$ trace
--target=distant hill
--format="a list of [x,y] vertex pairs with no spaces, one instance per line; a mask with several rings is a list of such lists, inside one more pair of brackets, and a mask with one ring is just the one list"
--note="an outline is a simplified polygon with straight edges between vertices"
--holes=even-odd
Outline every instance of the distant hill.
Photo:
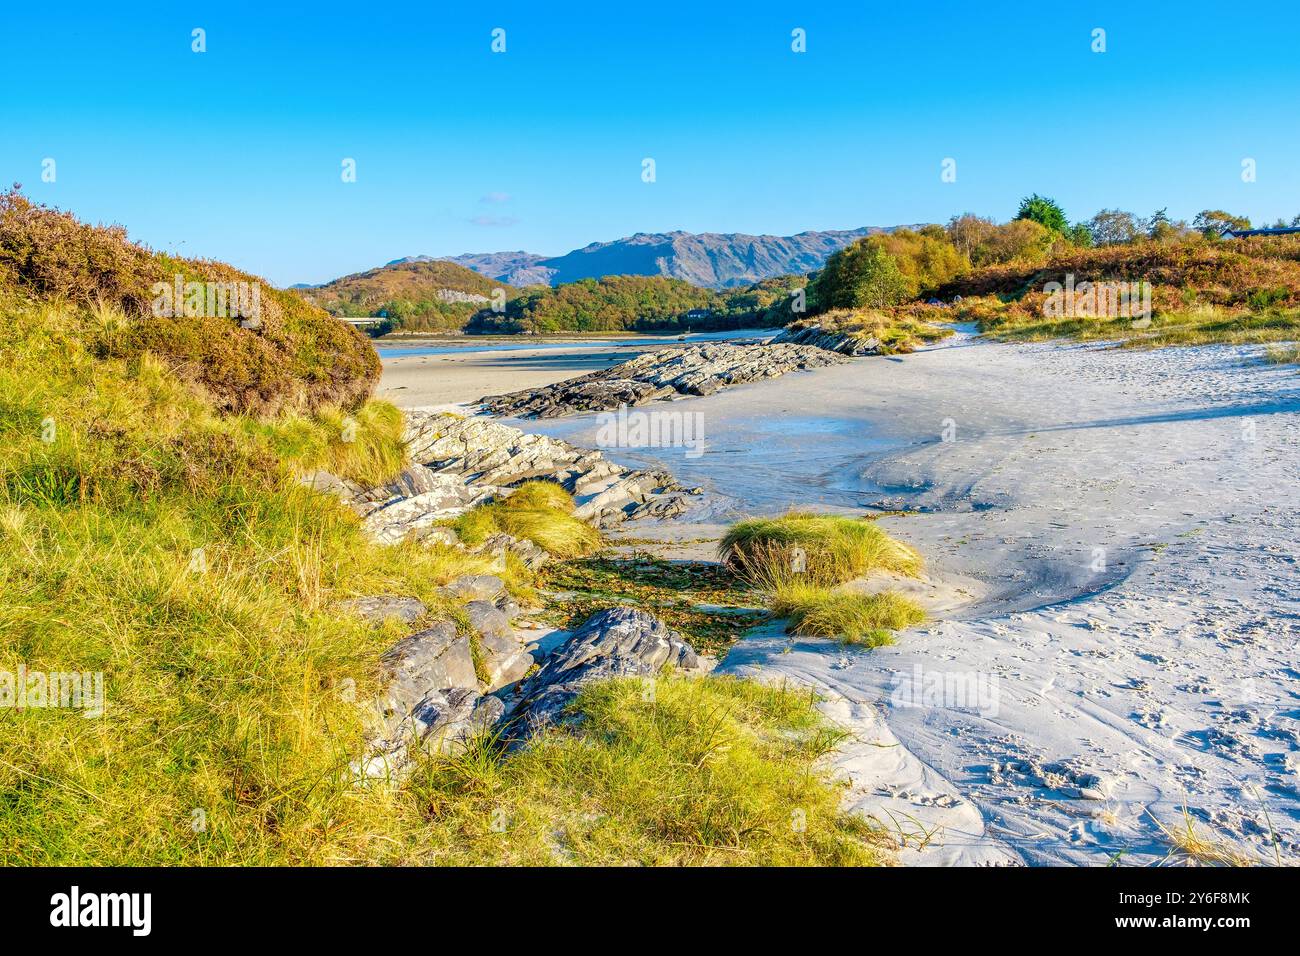
[[554,284],[555,269],[546,266],[547,257],[522,251],[467,254],[449,257],[445,261],[453,262],[489,277],[516,287]]
[[[560,256],[548,257],[523,251],[465,254],[444,259],[516,287],[541,284],[556,285],[584,279],[618,275],[657,276],[680,279],[698,286],[716,288],[740,287],[775,276],[806,273],[820,268],[828,256],[863,236],[891,232],[900,227],[865,227],[851,230],[809,231],[793,236],[674,232],[666,233],[642,233],[609,242],[597,242]],[[400,263],[436,261],[424,255],[396,261]]]
[[509,285],[452,262],[415,256],[314,287],[294,287],[302,297],[336,315],[347,316],[387,315],[395,324],[408,329],[460,329],[475,312],[490,305],[494,290],[501,289],[508,298],[517,291]]

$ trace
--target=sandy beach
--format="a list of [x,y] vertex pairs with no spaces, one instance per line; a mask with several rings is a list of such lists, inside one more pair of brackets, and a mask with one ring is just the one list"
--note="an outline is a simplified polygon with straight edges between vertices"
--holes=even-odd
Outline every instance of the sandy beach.
[[[940,346],[899,358],[869,358],[673,404],[702,416],[708,450],[696,458],[674,448],[606,449],[606,455],[629,464],[657,464],[707,491],[692,515],[634,532],[690,545],[663,547],[667,555],[705,557],[726,521],[798,505],[849,511],[875,506],[918,512],[881,520],[927,557],[932,618],[889,647],[868,651],[784,635],[777,624],[745,636],[722,663],[723,670],[807,683],[824,692],[827,712],[855,732],[836,764],[852,781],[851,803],[896,828],[908,862],[998,864],[1158,862],[1168,851],[1162,827],[1194,826],[1260,856],[1300,853],[1300,609],[1295,538],[1300,472],[1300,380],[1293,367],[1263,365],[1257,348],[1224,346],[1142,351],[1073,344],[1005,345],[962,334]],[[598,346],[540,356],[519,352],[385,361],[384,393],[403,405],[459,402],[577,374],[614,358]],[[595,416],[512,424],[595,447]]]
[[375,342],[384,364],[383,378],[375,394],[401,407],[435,407],[474,401],[485,396],[547,385],[624,362],[645,351],[684,344],[771,335],[771,330],[746,330],[738,332],[694,334],[686,336],[613,336],[587,339],[569,338],[546,339],[524,338],[517,342],[502,341],[498,336],[477,341],[464,337],[453,339],[386,339]]

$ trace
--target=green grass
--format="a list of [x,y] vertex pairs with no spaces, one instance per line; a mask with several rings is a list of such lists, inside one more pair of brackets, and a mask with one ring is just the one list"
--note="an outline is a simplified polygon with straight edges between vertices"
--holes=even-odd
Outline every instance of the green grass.
[[741,522],[730,528],[719,545],[719,556],[728,566],[755,584],[769,588],[793,574],[801,575],[800,579],[819,585],[835,585],[880,569],[913,576],[920,570],[921,560],[914,550],[889,536],[873,522],[858,518],[794,511],[778,518],[763,518]]
[[265,438],[275,456],[303,471],[322,469],[367,485],[378,484],[394,476],[405,465],[406,455],[403,440],[404,421],[401,411],[387,402],[371,399],[353,414],[347,414],[336,408],[326,407],[311,415],[289,413],[272,420],[239,419],[245,431]]
[[790,619],[788,630],[795,634],[839,639],[846,643],[875,647],[894,643],[893,631],[901,630],[924,620],[924,612],[916,603],[896,592],[887,591],[871,595],[833,590],[800,581],[789,581],[777,587],[771,597],[771,609],[777,616]]
[[696,651],[720,656],[750,627],[769,618],[761,595],[728,569],[713,562],[670,561],[639,553],[625,558],[599,555],[582,559],[551,563],[543,571],[544,587],[559,594],[553,597],[545,616],[555,626],[569,628],[580,626],[592,613],[615,604],[629,604],[652,613],[683,635]]
[[531,480],[520,484],[506,500],[512,509],[550,509],[569,514],[574,511],[575,505],[572,495],[557,483],[544,480]]
[[1300,362],[1300,345],[1294,343],[1271,346],[1267,349],[1264,356],[1264,362],[1271,364],[1294,364]]
[[972,303],[965,308],[981,310],[980,329],[1003,340],[1038,341],[1066,338],[1082,341],[1114,341],[1124,348],[1147,348],[1217,344],[1245,345],[1293,341],[1300,336],[1300,310],[1270,310],[1254,313],[1214,306],[1198,306],[1154,315],[1148,324],[1136,326],[1130,318],[1077,318],[1047,319],[1036,313],[1027,313],[999,304],[978,306]]
[[488,502],[478,506],[448,523],[464,542],[472,546],[480,544],[494,534],[504,532],[517,538],[530,540],[553,556],[560,558],[576,558],[591,554],[600,547],[602,539],[598,531],[587,523],[573,516],[574,505],[572,496],[557,484],[545,481],[531,481],[523,484],[506,499]]
[[687,678],[668,675],[652,682],[629,677],[587,686],[574,706],[584,717],[575,728],[553,730],[517,756],[504,760],[490,741],[481,741],[464,756],[428,762],[409,788],[405,804],[429,830],[427,840],[440,844],[437,863],[625,865],[874,865],[889,861],[883,831],[839,809],[840,787],[825,784],[816,763],[840,743],[844,735],[822,722],[811,695],[726,677]]
[[[353,788],[347,770],[366,748],[360,708],[378,689],[380,657],[406,630],[394,620],[375,626],[337,607],[344,598],[378,594],[408,595],[425,602],[432,618],[464,616],[438,589],[459,574],[489,572],[491,560],[433,544],[373,545],[350,510],[296,481],[302,468],[325,466],[356,478],[382,476],[401,464],[395,418],[385,405],[362,408],[349,442],[335,413],[264,419],[218,414],[204,394],[150,355],[104,359],[83,330],[101,320],[93,311],[0,302],[7,335],[0,343],[0,670],[103,672],[107,708],[97,719],[69,709],[0,708],[0,865],[235,865],[529,862],[780,863],[871,863],[884,859],[873,829],[838,812],[839,791],[815,767],[836,737],[819,722],[807,696],[730,682],[661,679],[655,703],[627,683],[591,687],[578,705],[587,720],[510,756],[480,745],[462,757],[431,760],[405,789]],[[491,829],[498,806],[512,823],[502,834]],[[553,490],[527,491],[521,501],[536,506]],[[536,510],[503,502],[497,509],[517,516]],[[807,815],[806,831],[788,826],[796,809]]]
[[789,330],[795,331],[810,325],[817,325],[827,331],[842,332],[859,341],[876,339],[881,354],[908,354],[925,345],[953,335],[953,329],[927,321],[927,317],[943,321],[950,318],[939,310],[931,309],[920,303],[911,303],[892,310],[864,309],[835,309],[796,321],[789,326]]

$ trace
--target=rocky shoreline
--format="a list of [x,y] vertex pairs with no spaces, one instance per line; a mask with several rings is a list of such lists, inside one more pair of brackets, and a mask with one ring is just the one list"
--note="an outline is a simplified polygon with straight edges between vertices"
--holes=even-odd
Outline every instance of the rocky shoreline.
[[[430,622],[430,608],[415,598],[379,594],[344,601],[339,607],[376,623],[394,619],[418,628],[397,643],[382,658],[381,693],[361,705],[371,738],[367,756],[351,768],[357,781],[400,779],[420,753],[454,753],[476,734],[493,733],[516,744],[564,717],[564,710],[586,683],[615,676],[655,676],[668,663],[678,672],[700,672],[712,666],[675,631],[650,614],[628,606],[597,610],[581,627],[567,634],[533,626],[500,577],[492,574],[462,575],[440,590],[458,611]],[[636,471],[611,463],[601,454],[485,419],[417,410],[408,412],[405,439],[412,463],[390,482],[367,488],[320,470],[303,479],[310,487],[337,495],[361,517],[364,529],[381,544],[413,539],[487,554],[516,553],[531,570],[545,564],[551,557],[532,542],[499,533],[470,549],[445,522],[486,501],[508,497],[522,482],[543,479],[556,482],[575,495],[576,516],[603,529],[639,518],[672,516],[684,510],[692,493],[666,473]]]
[[815,324],[802,328],[787,327],[770,341],[772,345],[782,344],[810,346],[851,357],[878,355],[882,353],[882,343],[874,336],[861,336],[850,332],[829,330]]
[[847,361],[844,357],[816,346],[804,344],[711,344],[647,352],[619,365],[537,389],[484,397],[479,403],[484,411],[496,416],[545,419],[586,412],[597,412],[690,396],[708,396],[728,387],[774,378],[795,371],[827,367]]
[[[508,497],[517,485],[534,478],[554,481],[575,496],[575,516],[604,530],[630,520],[673,517],[686,511],[699,489],[684,488],[668,472],[631,470],[608,460],[601,452],[585,449],[546,436],[529,434],[500,422],[439,412],[408,410],[405,436],[411,463],[393,480],[369,489],[321,470],[304,477],[304,484],[337,495],[359,515],[368,534],[381,543],[395,543],[410,537],[460,545],[453,531],[441,524],[489,500]],[[527,542],[501,542],[495,537],[483,546],[495,550],[503,546],[519,553],[530,566],[544,561],[546,555]]]

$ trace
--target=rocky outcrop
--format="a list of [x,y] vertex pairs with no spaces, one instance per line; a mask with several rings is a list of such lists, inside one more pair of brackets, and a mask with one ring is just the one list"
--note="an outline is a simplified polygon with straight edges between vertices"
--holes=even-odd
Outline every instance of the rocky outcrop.
[[493,488],[498,495],[507,496],[512,487],[531,479],[553,480],[576,496],[576,516],[600,527],[611,527],[629,519],[676,516],[687,509],[693,491],[681,487],[668,472],[630,470],[606,459],[601,452],[581,448],[544,435],[528,434],[516,428],[483,418],[467,418],[449,414],[412,410],[407,412],[407,438],[410,457],[441,474],[456,476],[473,486]]
[[[528,434],[500,422],[411,409],[407,414],[406,441],[412,463],[390,482],[367,488],[320,470],[304,476],[303,484],[336,495],[361,516],[364,529],[377,541],[391,544],[409,537],[450,546],[462,546],[453,530],[437,525],[491,499],[508,497],[516,485],[534,478],[554,481],[576,496],[576,516],[604,529],[639,517],[668,518],[684,513],[697,489],[684,489],[667,472],[634,470],[612,463],[598,451],[587,450],[547,436]],[[539,567],[549,556],[532,542],[500,534],[473,550],[487,554],[513,551],[531,568]]]
[[[453,753],[470,737],[493,727],[502,717],[506,705],[491,693],[520,679],[534,666],[533,648],[515,634],[510,618],[519,611],[500,578],[489,575],[468,575],[457,578],[441,590],[447,597],[466,602],[463,609],[473,635],[460,631],[451,621],[439,621],[397,643],[381,659],[381,692],[364,707],[372,731],[368,756],[353,769],[358,778],[400,778],[420,753]],[[414,621],[428,612],[424,605],[415,599],[383,596],[353,599],[342,606],[377,622],[393,616]]]
[[879,339],[869,334],[830,330],[814,324],[803,328],[788,327],[771,340],[771,344],[788,344],[810,346],[852,357],[881,354],[881,343]]
[[685,396],[707,396],[727,387],[773,378],[793,371],[826,367],[846,360],[823,349],[801,344],[761,345],[709,344],[647,352],[619,365],[538,389],[484,398],[480,404],[493,415],[530,418],[552,418],[582,412],[604,411]]
[[619,676],[656,676],[667,666],[685,672],[704,671],[706,666],[680,634],[649,613],[631,607],[617,607],[598,612],[555,649],[538,672],[523,686],[519,701],[508,716],[509,734],[515,740],[523,740],[562,718],[565,710],[584,685],[592,681]]

